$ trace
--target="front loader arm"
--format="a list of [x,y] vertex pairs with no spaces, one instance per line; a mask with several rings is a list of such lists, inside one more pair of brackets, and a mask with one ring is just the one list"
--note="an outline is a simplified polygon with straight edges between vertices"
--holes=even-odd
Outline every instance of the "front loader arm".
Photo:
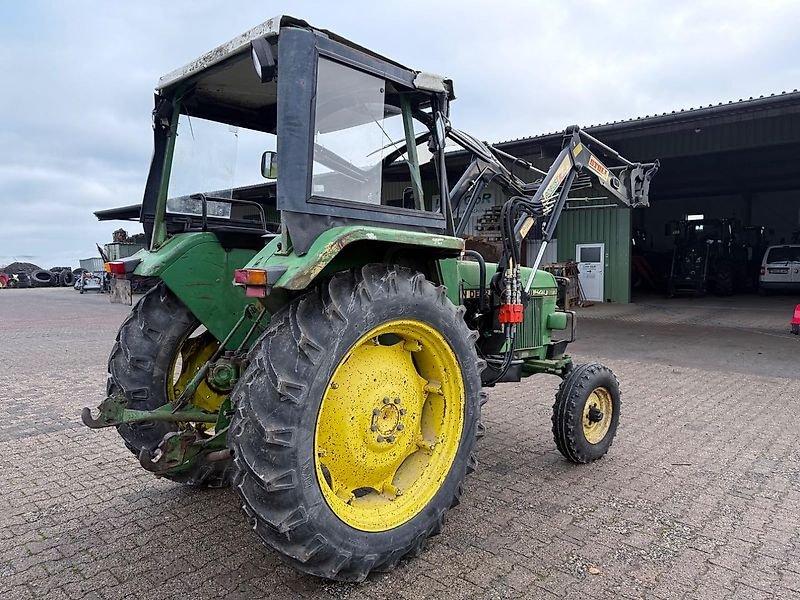
[[[500,381],[510,366],[515,354],[516,330],[523,320],[530,289],[549,242],[552,238],[571,189],[578,175],[585,170],[593,174],[619,205],[629,207],[648,206],[650,181],[658,169],[660,163],[634,163],[575,126],[565,129],[563,147],[546,174],[526,161],[479,141],[465,133],[452,128],[447,132],[451,138],[472,154],[472,161],[450,193],[456,207],[466,201],[466,210],[456,233],[460,233],[474,206],[474,198],[488,182],[497,182],[509,196],[500,213],[500,232],[504,249],[491,284],[501,298],[496,321],[501,325],[505,339],[503,360],[495,370],[499,373],[489,384]],[[537,223],[542,233],[539,251],[526,280],[522,281],[521,261],[521,245]],[[539,181],[527,183],[518,178],[503,163],[503,159],[543,175]],[[589,147],[596,147],[622,165],[608,168]]]
[[[541,263],[547,245],[553,236],[575,178],[585,169],[595,175],[600,183],[621,206],[630,207],[648,206],[650,182],[659,168],[659,162],[647,163],[633,163],[603,143],[586,133],[575,125],[565,130],[565,144],[531,198],[519,198],[520,211],[514,227],[514,240],[509,242],[519,248],[539,217],[545,218],[540,249],[533,267],[533,274]],[[608,168],[590,148],[587,143],[599,147],[623,164],[618,167]],[[533,278],[532,274],[524,286],[525,293],[529,291]]]
[[[595,175],[599,182],[621,206],[633,207],[648,206],[650,182],[659,168],[659,163],[633,163],[602,142],[575,126],[565,129],[563,148],[546,173],[527,161],[477,140],[468,134],[451,127],[447,135],[473,155],[473,161],[450,192],[454,209],[466,204],[457,233],[461,234],[474,206],[474,200],[491,180],[497,183],[514,199],[520,200],[521,207],[514,228],[514,240],[518,246],[524,240],[537,218],[544,217],[551,235],[554,231],[571,187],[577,175],[585,170]],[[503,163],[502,158],[543,176],[539,181],[529,184],[516,177]],[[608,167],[588,145],[595,147],[622,164],[615,167]]]
[[[605,144],[579,128],[575,127],[573,131],[573,138],[576,134],[580,139],[577,144],[582,148],[575,160],[577,168],[586,168],[596,176],[601,185],[614,195],[621,204],[631,207],[649,206],[649,189],[652,178],[659,168],[659,160],[652,163],[633,163]],[[608,168],[581,140],[600,148],[607,154],[624,164],[618,167]]]

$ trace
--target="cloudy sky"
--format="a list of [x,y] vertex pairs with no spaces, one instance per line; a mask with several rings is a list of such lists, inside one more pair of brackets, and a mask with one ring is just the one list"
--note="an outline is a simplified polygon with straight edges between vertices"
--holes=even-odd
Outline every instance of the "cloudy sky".
[[97,223],[91,211],[140,202],[151,153],[150,115],[153,88],[159,76],[274,15],[288,13],[334,31],[414,68],[452,76],[458,98],[453,107],[454,123],[481,138],[494,141],[558,130],[573,122],[584,125],[800,88],[800,42],[795,29],[800,20],[800,3],[793,1],[738,2],[729,0],[660,1],[482,1],[460,0],[384,2],[221,1],[191,0],[112,2],[19,0],[0,4],[0,265],[15,260],[32,261],[44,267],[71,264],[94,254],[94,242],[106,243],[119,223]]

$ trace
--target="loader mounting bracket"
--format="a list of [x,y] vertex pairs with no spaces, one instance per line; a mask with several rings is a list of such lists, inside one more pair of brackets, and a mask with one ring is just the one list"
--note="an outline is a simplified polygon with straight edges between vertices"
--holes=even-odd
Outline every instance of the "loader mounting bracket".
[[573,360],[569,355],[565,355],[558,359],[553,359],[539,360],[531,358],[525,358],[522,367],[522,371],[525,376],[541,373],[556,375],[563,379],[573,369]]

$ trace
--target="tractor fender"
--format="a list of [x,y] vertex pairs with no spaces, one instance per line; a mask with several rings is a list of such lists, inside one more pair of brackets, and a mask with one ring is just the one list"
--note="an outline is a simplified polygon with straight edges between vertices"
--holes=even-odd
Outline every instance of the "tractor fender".
[[460,256],[464,249],[464,242],[461,238],[424,232],[408,231],[368,226],[356,225],[332,228],[320,235],[312,244],[307,253],[301,256],[279,253],[279,240],[275,239],[253,258],[247,266],[251,268],[281,267],[287,269],[271,287],[299,291],[309,288],[328,266],[342,256],[344,250],[358,242],[359,253],[347,253],[346,260],[339,261],[343,269],[373,262],[389,249],[401,249],[406,248],[424,252],[429,259]]
[[198,232],[196,233],[185,233],[174,235],[158,248],[153,250],[141,250],[130,258],[140,259],[133,272],[134,275],[160,277],[162,273],[185,255],[200,245],[210,243],[218,245],[216,238],[213,234],[206,232]]
[[[220,341],[226,338],[242,315],[246,306],[255,302],[237,292],[233,286],[234,271],[244,266],[255,254],[255,250],[242,248],[224,248],[215,235],[209,232],[191,232],[174,235],[156,250],[142,250],[134,256],[140,260],[132,275],[160,278],[164,283],[204,326]],[[229,341],[229,347],[237,345],[244,335],[245,331],[238,331]]]

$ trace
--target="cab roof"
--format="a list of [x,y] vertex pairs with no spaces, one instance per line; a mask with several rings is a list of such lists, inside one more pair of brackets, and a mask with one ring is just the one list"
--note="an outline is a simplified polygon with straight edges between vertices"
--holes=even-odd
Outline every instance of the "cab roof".
[[260,24],[227,42],[213,49],[185,65],[166,74],[160,78],[156,91],[167,91],[218,64],[237,55],[248,53],[251,40],[266,37],[277,37],[282,27],[292,27],[305,28],[324,35],[337,42],[415,74],[415,85],[420,89],[447,92],[452,98],[452,83],[441,76],[413,70],[395,61],[357,44],[330,31],[314,27],[305,21],[291,16],[279,15]]

